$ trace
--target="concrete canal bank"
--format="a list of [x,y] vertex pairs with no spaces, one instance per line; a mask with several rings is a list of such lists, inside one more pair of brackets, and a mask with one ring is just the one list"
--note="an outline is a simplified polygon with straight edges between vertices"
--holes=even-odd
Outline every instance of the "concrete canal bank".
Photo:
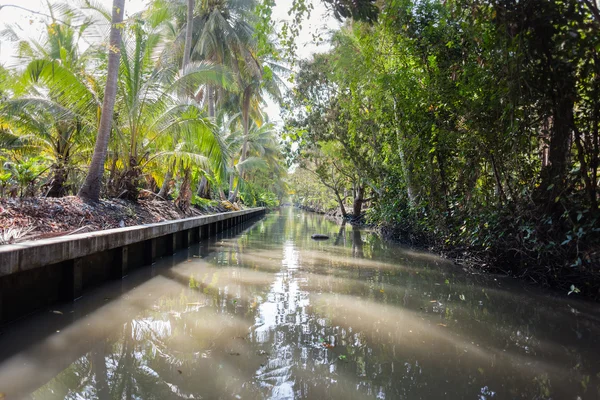
[[262,207],[245,210],[130,227],[120,228],[9,245],[0,246],[0,325],[11,321],[57,302],[74,300],[82,296],[85,291],[113,279],[119,279],[127,275],[128,271],[151,264],[158,258],[171,255],[177,250],[264,214],[266,210]]

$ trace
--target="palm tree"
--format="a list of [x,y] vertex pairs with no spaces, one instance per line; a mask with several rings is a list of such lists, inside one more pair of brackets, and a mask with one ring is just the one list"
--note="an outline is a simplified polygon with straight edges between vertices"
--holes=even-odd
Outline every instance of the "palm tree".
[[[224,66],[230,69],[234,69],[233,65],[240,52],[246,48],[255,46],[254,33],[254,28],[252,24],[252,13],[257,3],[253,0],[244,0],[240,1],[230,0],[202,0],[200,6],[200,15],[196,18],[195,29],[196,40],[193,53],[197,59],[204,60]],[[214,85],[205,85],[203,93],[209,116],[213,119],[216,115],[217,89]],[[198,186],[197,195],[203,198],[210,198],[210,186],[206,176],[202,176],[201,180]]]
[[87,201],[97,202],[99,200],[101,184],[110,136],[117,91],[118,73],[120,59],[121,33],[124,11],[124,0],[113,0],[110,36],[108,54],[108,61],[107,78],[103,101],[102,110],[96,143],[89,170],[84,183],[79,191],[78,196]]
[[[58,196],[66,194],[66,187],[81,178],[77,173],[93,153],[87,176],[77,195],[88,202],[99,199],[106,159],[110,158],[109,193],[136,199],[143,178],[160,182],[168,164],[172,173],[183,179],[181,192],[192,194],[187,187],[197,168],[221,186],[221,194],[227,187],[227,166],[231,167],[230,192],[238,193],[240,184],[245,185],[274,164],[259,159],[271,154],[257,149],[256,132],[270,130],[263,121],[259,106],[264,92],[279,95],[277,77],[271,72],[278,67],[258,59],[250,14],[255,1],[237,0],[202,0],[196,8],[199,16],[194,16],[195,0],[187,0],[187,9],[183,58],[163,50],[183,47],[171,45],[175,39],[181,45],[183,36],[172,20],[173,13],[157,12],[133,16],[127,23],[129,29],[123,29],[123,0],[115,0],[111,12],[94,6],[88,0],[83,10],[98,11],[110,27],[110,45],[107,58],[93,59],[89,56],[99,54],[99,46],[92,45],[83,54],[76,43],[95,21],[71,10],[48,25],[48,40],[40,43],[33,41],[20,44],[21,58],[28,63],[24,73],[10,85],[1,84],[0,140],[7,141],[11,154],[33,150],[52,162],[50,184],[46,195]],[[228,143],[230,130],[216,127],[222,120],[215,118],[217,105],[228,115],[239,114],[231,126],[236,132],[235,145]],[[78,18],[79,30],[70,25],[68,18]],[[106,76],[104,97],[98,94]],[[183,12],[177,14],[179,25],[183,25]]]
[[[137,190],[144,165],[157,154],[167,156],[173,172],[175,159],[172,152],[183,142],[188,143],[187,152],[196,149],[217,165],[221,165],[223,155],[221,143],[214,133],[214,126],[206,117],[194,99],[185,94],[207,82],[219,82],[225,86],[230,79],[217,67],[201,62],[189,62],[183,70],[175,62],[157,58],[165,44],[161,30],[162,20],[156,19],[149,23],[138,20],[134,21],[125,37],[122,51],[121,84],[118,98],[122,107],[117,118],[117,146],[127,145],[128,149],[123,175],[116,184],[117,195],[122,195],[134,200],[137,196]],[[189,135],[195,135],[194,140],[190,139]],[[167,173],[165,180],[170,179]],[[190,147],[191,142],[196,144]]]
[[82,118],[68,109],[50,100],[42,98],[25,98],[6,101],[1,108],[4,119],[12,129],[18,132],[18,137],[20,144],[18,151],[26,151],[30,154],[44,154],[52,160],[51,171],[48,188],[44,194],[48,197],[61,197],[67,194],[67,188],[66,184],[72,171],[85,161],[84,157],[87,152],[91,131],[88,124],[82,123]]
[[[250,184],[252,176],[256,177],[263,173],[268,173],[269,177],[268,182],[261,182],[268,185],[280,181],[282,182],[281,178],[285,175],[286,171],[281,162],[281,156],[282,152],[274,125],[268,122],[260,125],[255,122],[250,125],[247,135],[240,127],[240,114],[236,114],[225,126],[228,126],[225,142],[229,151],[232,156],[232,163],[229,170],[230,174],[229,179],[229,193],[233,192],[236,179],[237,177],[239,188],[243,184]],[[242,154],[244,150],[244,144],[246,147],[246,157],[242,159]],[[231,122],[238,122],[236,125]],[[231,129],[235,127],[239,129]]]
[[[258,108],[259,104],[263,103],[263,93],[277,99],[281,99],[281,93],[280,88],[286,86],[276,72],[285,72],[285,68],[273,62],[259,59],[251,51],[246,51],[242,53],[242,58],[236,65],[236,72],[235,76],[238,81],[238,86],[241,90],[240,101],[241,112],[244,137],[240,158],[240,164],[246,160],[248,153],[248,147],[250,136],[250,116],[252,108]],[[236,185],[234,190],[229,193],[229,201],[233,202],[237,197],[240,185]]]
[[[195,0],[187,0],[187,17],[185,31],[185,41],[181,69],[185,70],[190,60],[191,50],[192,44],[193,22],[195,4]],[[175,165],[169,168],[164,178],[164,180],[160,190],[158,194],[159,198],[166,199],[168,193],[169,187],[169,183],[171,179]]]
[[[25,70],[12,84],[13,99],[4,100],[1,107],[2,113],[0,119],[13,134],[17,136],[25,147],[50,157],[52,161],[50,181],[46,196],[59,197],[66,194],[65,185],[73,168],[72,159],[75,154],[79,157],[88,145],[90,128],[96,126],[96,110],[99,104],[95,91],[95,78],[86,72],[86,54],[80,55],[78,48],[82,36],[89,26],[87,21],[77,30],[71,26],[72,19],[70,10],[55,6],[49,6],[49,12],[52,17],[51,23],[47,25],[46,35],[43,41],[20,41],[18,57],[28,65]],[[55,16],[61,10],[65,15],[59,23]]]
[[[240,53],[247,49],[256,47],[255,32],[253,24],[253,11],[256,6],[256,0],[201,0],[199,17],[195,18],[194,28],[196,40],[193,50],[193,56],[198,60],[205,60],[234,70],[234,64]],[[206,94],[205,99],[210,117],[215,117],[216,113],[216,89],[213,85],[207,85],[204,90]]]
[[182,70],[186,68],[190,60],[192,44],[193,23],[194,17],[195,0],[187,0],[187,17],[184,51],[182,65]]

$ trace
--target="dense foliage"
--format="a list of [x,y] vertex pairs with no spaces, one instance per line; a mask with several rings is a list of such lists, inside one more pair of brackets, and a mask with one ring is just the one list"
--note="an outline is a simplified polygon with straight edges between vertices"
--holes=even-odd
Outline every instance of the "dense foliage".
[[[297,202],[318,210],[337,208],[344,217],[378,224],[402,239],[434,247],[541,282],[598,295],[599,224],[600,112],[600,11],[594,2],[571,0],[480,0],[421,1],[321,0],[333,16],[345,24],[332,35],[329,50],[307,60],[285,59],[284,55],[295,55],[303,19],[315,9],[312,0],[290,1],[290,20],[282,24],[277,41],[272,26],[273,0],[188,0],[184,2],[153,0],[145,11],[122,21],[121,0],[110,11],[83,1],[83,7],[50,6],[46,35],[42,41],[21,40],[8,27],[1,36],[18,42],[20,65],[13,69],[0,68],[0,196],[61,196],[78,193],[83,198],[94,200],[100,190],[103,196],[173,198],[182,209],[217,198],[249,204],[278,205],[289,191]],[[285,100],[285,141],[284,145],[261,108],[266,97]],[[292,65],[293,90],[286,94],[282,77],[289,75],[284,65]],[[294,172],[288,182],[283,152]],[[112,118],[102,110],[115,109]]]
[[[275,44],[269,46],[270,52],[261,51],[255,30],[256,22],[254,1],[189,1],[185,3],[154,0],[141,12],[123,20],[123,5],[116,1],[111,9],[86,1],[78,5],[48,3],[46,30],[40,41],[19,38],[10,25],[3,31],[2,38],[16,42],[18,65],[9,69],[0,66],[0,196],[42,196],[59,197],[77,193],[85,199],[96,200],[99,193],[106,197],[173,199],[183,210],[193,204],[205,205],[212,199],[242,201],[249,205],[277,205],[286,193],[285,178],[286,170],[277,132],[264,113],[264,94],[279,98],[284,86],[279,74],[287,74],[286,69],[273,62],[277,57]],[[111,82],[111,61],[115,79]]]
[[300,63],[295,89],[288,99],[288,150],[292,159],[330,188],[331,197],[341,199],[350,194],[354,200],[351,214],[359,215],[367,198],[373,198],[366,217],[369,221],[392,227],[402,238],[451,250],[458,257],[470,256],[481,264],[492,263],[497,267],[542,282],[584,289],[594,297],[597,293],[599,226],[598,195],[600,91],[600,13],[593,2],[571,0],[479,1],[381,1],[377,22],[348,21],[332,38],[330,50]]

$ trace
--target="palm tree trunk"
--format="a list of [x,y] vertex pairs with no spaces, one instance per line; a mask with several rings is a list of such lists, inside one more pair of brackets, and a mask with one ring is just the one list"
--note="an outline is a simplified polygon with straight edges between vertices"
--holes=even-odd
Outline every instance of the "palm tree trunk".
[[160,190],[158,194],[159,197],[166,200],[169,190],[170,182],[172,178],[172,170],[168,170],[166,174],[165,175],[163,183]]
[[175,169],[176,165],[176,161],[172,161],[174,162],[165,175],[163,183],[159,192],[158,195],[164,199],[166,199],[169,192],[170,186],[170,182],[173,176],[173,172]]
[[180,189],[179,196],[175,200],[175,204],[183,211],[189,210],[191,203],[191,197],[192,193],[190,189],[191,177],[190,170],[190,166],[184,168],[184,174],[182,183]]
[[[210,193],[210,185],[206,177],[207,176],[203,176],[198,186],[197,195],[202,198],[209,199],[211,198]],[[212,86],[208,85],[206,88],[207,93],[208,111],[209,117],[214,118],[216,113],[215,112],[215,102],[214,91]]]
[[52,179],[50,183],[50,187],[47,193],[46,192],[46,197],[56,197],[54,198],[64,197],[66,194],[65,182],[67,181],[68,175],[68,171],[66,167],[66,163],[60,161],[52,166]]
[[112,16],[109,47],[108,54],[108,63],[107,78],[103,101],[102,112],[94,151],[89,170],[83,185],[79,191],[78,196],[84,200],[96,202],[99,200],[102,179],[111,130],[117,89],[119,64],[120,60],[121,33],[124,11],[124,4],[125,0],[113,0]]
[[201,198],[207,199],[211,199],[210,188],[210,183],[206,177],[207,176],[203,176],[198,186],[197,195]]
[[[248,149],[249,129],[249,112],[251,96],[251,88],[247,87],[244,92],[243,99],[242,110],[242,114],[244,134],[244,139],[240,158],[239,163],[243,162],[246,158],[246,154]],[[233,203],[237,197],[240,183],[238,179],[238,183],[235,188],[235,189],[231,194],[231,191],[228,200]],[[240,178],[242,178],[242,174],[240,172]]]
[[[186,29],[184,49],[181,68],[183,71],[190,62],[191,54],[194,10],[195,6],[195,0],[187,0],[187,14]],[[171,181],[176,165],[174,161],[173,167],[168,170],[158,195],[165,200],[168,194],[170,181]],[[182,91],[184,95],[186,91]]]
[[[228,195],[232,195],[231,194],[234,190],[234,184],[235,178],[233,174],[231,174],[229,178],[229,186]],[[233,171],[233,168],[232,169]]]
[[182,65],[182,70],[186,67],[190,60],[191,52],[192,39],[193,25],[193,16],[195,5],[195,0],[187,0],[187,21],[185,41],[183,58]]
[[208,110],[209,117],[214,118],[216,114],[215,111],[215,102],[214,89],[212,86],[208,85],[206,89],[207,90],[207,94]]

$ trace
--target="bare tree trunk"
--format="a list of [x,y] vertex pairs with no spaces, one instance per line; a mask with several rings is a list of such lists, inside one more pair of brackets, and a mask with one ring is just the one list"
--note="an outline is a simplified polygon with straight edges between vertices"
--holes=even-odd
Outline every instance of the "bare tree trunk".
[[499,173],[494,156],[490,152],[490,160],[492,164],[492,167],[500,199],[500,205],[502,205],[503,201],[507,201],[507,199],[502,185],[500,173]]
[[355,192],[353,202],[353,214],[355,218],[359,217],[362,211],[362,207],[364,200],[364,188],[365,187],[360,184],[358,184],[355,190]]
[[346,219],[347,215],[343,201],[337,190],[335,190],[335,194],[338,201],[338,202],[340,209],[343,218]]
[[567,168],[571,144],[571,138],[573,118],[573,100],[566,98],[562,98],[557,100],[554,108],[548,159],[550,164],[542,170],[542,184],[539,188],[539,193],[545,206],[547,211],[554,209],[556,204],[555,198],[561,195],[564,189],[564,184]]
[[[413,172],[412,163],[407,162],[403,145],[404,140],[402,136],[399,124],[398,113],[399,112],[395,111],[396,125],[396,136],[398,147],[398,151],[400,159],[402,169],[406,183],[407,193],[410,205],[413,206],[416,204],[416,199],[412,176]],[[394,99],[394,110],[396,110],[396,103]]]
[[108,56],[108,61],[107,78],[103,101],[102,112],[94,151],[89,170],[83,185],[79,191],[78,196],[84,200],[96,202],[99,200],[102,179],[111,130],[118,82],[118,76],[120,59],[121,33],[124,11],[124,4],[125,0],[113,0],[112,15]]
[[449,204],[448,199],[449,191],[446,173],[445,172],[445,165],[444,160],[439,149],[436,149],[435,156],[438,162],[438,166],[441,186],[443,194],[443,199],[445,207],[446,212],[450,215],[449,210]]

